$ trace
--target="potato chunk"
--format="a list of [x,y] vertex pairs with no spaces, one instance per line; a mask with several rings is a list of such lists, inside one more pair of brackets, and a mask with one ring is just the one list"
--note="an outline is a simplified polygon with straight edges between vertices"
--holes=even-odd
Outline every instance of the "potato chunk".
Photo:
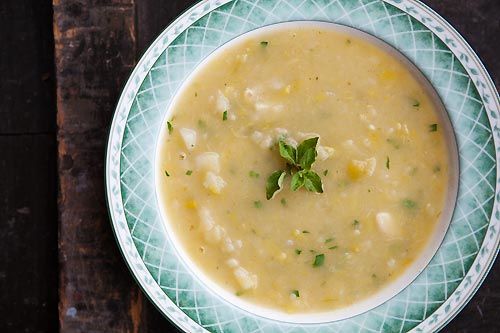
[[389,236],[396,237],[400,235],[401,231],[400,227],[397,223],[393,218],[391,214],[386,212],[378,212],[375,217],[378,228],[385,234]]
[[222,190],[227,184],[221,177],[210,171],[206,173],[205,178],[203,185],[206,188],[210,191],[215,194],[220,194]]
[[376,159],[373,157],[362,161],[358,160],[353,160],[348,164],[347,169],[347,173],[350,178],[354,180],[357,180],[365,176],[372,176],[375,170],[376,166]]
[[188,128],[181,128],[179,131],[186,147],[188,150],[192,150],[195,148],[197,139],[197,135],[196,131],[193,130]]
[[257,288],[258,283],[258,279],[256,275],[249,272],[245,269],[241,267],[237,267],[233,272],[236,279],[241,287],[246,290],[249,289],[253,289]]
[[220,169],[219,154],[218,154],[214,152],[205,152],[196,157],[196,165],[197,169],[202,170],[211,171],[216,173],[220,172]]
[[217,110],[221,112],[222,112],[230,110],[231,106],[229,99],[219,90],[217,95],[216,106]]

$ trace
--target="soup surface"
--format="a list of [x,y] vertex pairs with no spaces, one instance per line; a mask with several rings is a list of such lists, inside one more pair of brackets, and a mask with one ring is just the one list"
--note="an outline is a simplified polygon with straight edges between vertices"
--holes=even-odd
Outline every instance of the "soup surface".
[[349,305],[376,292],[400,275],[420,254],[432,233],[443,209],[448,183],[448,152],[440,118],[426,90],[402,62],[385,49],[359,36],[317,26],[298,25],[264,30],[236,40],[213,55],[197,70],[176,97],[159,143],[159,197],[165,208],[170,226],[183,249],[197,266],[220,286],[251,302],[290,312],[307,312],[329,310]]

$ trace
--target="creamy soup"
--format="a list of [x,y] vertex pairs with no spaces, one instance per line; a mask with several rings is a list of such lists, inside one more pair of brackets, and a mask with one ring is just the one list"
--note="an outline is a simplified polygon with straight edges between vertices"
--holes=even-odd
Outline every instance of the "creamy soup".
[[422,252],[443,211],[449,181],[448,152],[442,121],[426,88],[394,54],[363,37],[319,26],[297,25],[261,31],[236,40],[209,58],[192,76],[175,98],[159,142],[158,163],[159,197],[167,215],[169,224],[185,253],[208,277],[225,289],[250,302],[293,313],[330,310],[346,306],[372,295],[403,273]]

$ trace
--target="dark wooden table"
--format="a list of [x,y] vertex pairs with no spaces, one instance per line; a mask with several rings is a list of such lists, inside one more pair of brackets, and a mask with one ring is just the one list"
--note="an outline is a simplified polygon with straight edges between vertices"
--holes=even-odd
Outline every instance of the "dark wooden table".
[[[0,207],[0,332],[170,332],[176,331],[140,291],[126,268],[117,248],[109,223],[104,200],[103,163],[107,132],[120,91],[137,60],[157,34],[194,1],[190,0],[52,0],[0,0]],[[426,0],[425,2],[449,20],[465,37],[480,55],[499,87],[500,71],[499,41],[500,27],[500,2],[489,0]],[[500,306],[500,267],[497,263],[476,295],[456,319],[445,328],[444,332],[500,332],[500,320],[495,316]]]

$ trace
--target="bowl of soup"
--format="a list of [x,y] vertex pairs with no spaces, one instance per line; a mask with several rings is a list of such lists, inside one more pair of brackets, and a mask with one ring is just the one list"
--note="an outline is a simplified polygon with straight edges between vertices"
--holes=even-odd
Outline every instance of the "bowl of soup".
[[433,331],[445,325],[475,292],[498,252],[496,181],[497,177],[496,135],[491,122],[497,117],[498,96],[471,49],[435,13],[413,1],[378,1],[368,4],[336,1],[292,3],[276,0],[266,2],[212,1],[198,4],[184,14],[155,41],[131,75],[117,107],[108,142],[106,177],[108,201],[113,228],[126,262],[143,289],[160,311],[186,332],[331,332]]
[[358,30],[330,23],[296,21],[267,26],[247,33],[225,44],[201,63],[179,89],[167,113],[157,146],[156,165],[156,183],[159,203],[168,233],[190,269],[218,294],[237,306],[260,315],[291,322],[326,322],[356,315],[376,306],[398,293],[423,270],[441,243],[450,220],[457,192],[458,163],[455,138],[442,103],[430,84],[414,66],[393,48]]

